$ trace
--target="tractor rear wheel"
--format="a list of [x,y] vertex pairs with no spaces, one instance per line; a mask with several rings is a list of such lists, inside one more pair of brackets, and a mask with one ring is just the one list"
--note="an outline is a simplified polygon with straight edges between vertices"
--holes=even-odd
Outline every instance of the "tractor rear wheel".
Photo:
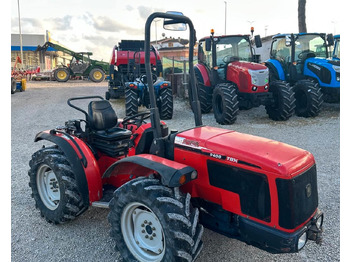
[[138,113],[138,94],[136,90],[133,90],[129,88],[128,87],[125,91],[125,100],[126,116],[130,116],[135,115]]
[[297,115],[303,117],[314,117],[318,115],[320,111],[321,107],[323,103],[323,95],[321,89],[318,84],[318,83],[311,80],[300,80],[293,86],[295,95],[296,102],[296,106],[295,110]]
[[167,119],[171,119],[173,115],[173,100],[172,89],[170,88],[160,89],[159,105],[158,106],[160,114],[160,119],[164,120]]
[[269,91],[273,93],[273,102],[265,106],[266,111],[269,116],[273,120],[277,121],[281,121],[288,120],[294,113],[295,105],[295,101],[293,89],[288,83],[278,80],[274,80],[276,81],[271,82],[269,87]]
[[102,69],[98,68],[94,68],[90,71],[89,76],[90,79],[92,80],[90,81],[97,82],[97,83],[103,81],[105,78],[105,74]]
[[30,167],[28,174],[30,178],[29,186],[32,188],[32,197],[35,199],[36,207],[40,210],[41,214],[48,222],[58,224],[71,221],[87,209],[84,207],[81,195],[80,195],[73,171],[66,157],[61,150],[56,147],[48,147],[40,150],[33,154],[29,163]]
[[111,232],[110,234],[116,243],[116,250],[119,251],[124,261],[155,262],[156,261],[194,261],[202,249],[202,243],[201,239],[203,232],[203,226],[198,223],[199,211],[191,206],[189,194],[185,195],[177,189],[162,186],[159,180],[142,177],[129,181],[115,191],[114,196],[110,203],[110,212],[108,219],[111,225]]
[[68,80],[70,76],[69,70],[66,68],[57,68],[54,72],[54,77],[56,81],[60,82],[64,82],[68,81]]
[[217,123],[224,125],[232,124],[236,121],[239,108],[238,103],[237,95],[233,85],[228,83],[223,83],[217,85],[214,90],[213,95],[213,103],[212,101],[214,114]]

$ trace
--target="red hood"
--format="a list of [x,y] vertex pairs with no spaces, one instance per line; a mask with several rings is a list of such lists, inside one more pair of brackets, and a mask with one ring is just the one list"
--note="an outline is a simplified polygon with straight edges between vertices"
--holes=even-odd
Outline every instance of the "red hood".
[[228,67],[233,67],[238,68],[242,70],[246,69],[255,70],[262,70],[266,69],[266,65],[265,67],[264,65],[251,62],[239,61],[235,61],[230,63],[229,63]]
[[290,145],[269,139],[241,133],[234,131],[219,128],[204,126],[185,131],[177,135],[174,143],[180,144],[199,149],[203,152],[217,154],[237,160],[238,164],[241,163],[253,165],[260,167],[264,171],[273,172],[283,176],[292,176],[296,175],[310,167],[315,163],[313,156],[310,152],[304,150]]

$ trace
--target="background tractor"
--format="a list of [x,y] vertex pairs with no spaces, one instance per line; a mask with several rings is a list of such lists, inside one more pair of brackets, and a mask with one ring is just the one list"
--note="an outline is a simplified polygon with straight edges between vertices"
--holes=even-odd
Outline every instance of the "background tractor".
[[[108,100],[111,98],[118,98],[125,95],[125,84],[128,82],[133,82],[137,79],[140,79],[141,76],[145,74],[145,63],[144,40],[122,40],[119,45],[114,46],[111,57],[109,69],[110,75],[108,91],[106,93],[106,99]],[[158,52],[152,45],[151,60],[152,70],[154,74],[158,77],[162,77],[162,65],[160,57]]]
[[[308,240],[321,241],[323,214],[318,208],[317,175],[314,157],[307,151],[279,142],[233,131],[203,125],[195,80],[191,84],[192,91],[191,102],[195,119],[195,127],[182,131],[169,132],[165,123],[160,121],[152,78],[152,70],[150,60],[150,37],[151,25],[154,19],[164,18],[164,28],[183,29],[190,28],[189,47],[190,76],[194,79],[193,57],[196,32],[189,17],[172,13],[152,13],[145,23],[145,59],[147,82],[150,94],[150,112],[144,112],[118,120],[109,102],[101,97],[78,97],[69,99],[67,104],[85,114],[85,119],[66,121],[65,126],[38,133],[34,141],[47,140],[55,145],[41,149],[32,155],[29,173],[32,195],[41,214],[47,221],[58,224],[73,220],[91,206],[111,208],[108,217],[111,226],[111,235],[124,261],[194,261],[202,248],[203,223],[213,230],[242,240],[273,252],[296,252],[303,248]],[[77,105],[83,100],[91,100],[86,111]],[[143,121],[150,116],[150,124]]]
[[286,81],[292,86],[295,94],[296,104],[295,112],[298,116],[309,117],[317,116],[320,111],[323,101],[331,102],[339,101],[340,89],[340,62],[328,59],[328,46],[333,44],[334,40],[331,34],[327,36],[328,41],[325,34],[313,33],[300,33],[298,34],[280,34],[273,37],[270,54],[270,59],[265,62],[270,71],[270,79],[274,80],[276,79]]
[[[211,36],[203,38],[199,41],[199,46],[198,63],[195,67],[195,71],[202,113],[209,113],[212,108],[217,122],[220,124],[231,124],[235,122],[237,115],[239,109],[248,109],[262,105],[265,105],[266,111],[270,118],[274,120],[287,120],[294,112],[294,98],[291,87],[283,81],[274,81],[269,83],[269,72],[267,67],[257,63],[260,56],[254,55],[249,35],[240,35],[214,36],[214,31],[212,30]],[[259,36],[255,36],[255,40],[257,47],[261,47],[261,41]]]
[[45,43],[42,47],[38,47],[37,51],[38,50],[47,50],[48,47],[51,47],[58,51],[61,51],[70,55],[72,58],[68,66],[61,65],[54,70],[54,77],[56,81],[60,82],[64,82],[68,81],[72,77],[88,77],[91,81],[96,82],[100,82],[104,80],[109,67],[108,63],[101,61],[94,60],[89,57],[94,54],[90,52],[75,52],[57,43],[52,40]]
[[[148,108],[150,107],[150,98],[146,75],[145,74],[137,78],[136,78],[134,82],[125,82],[125,103],[126,115],[129,116],[134,115],[138,113],[138,107],[141,106]],[[156,99],[158,110],[159,108],[160,119],[171,119],[173,114],[173,97],[171,83],[168,81],[164,81],[163,77],[158,77],[154,74],[152,74],[152,78]]]

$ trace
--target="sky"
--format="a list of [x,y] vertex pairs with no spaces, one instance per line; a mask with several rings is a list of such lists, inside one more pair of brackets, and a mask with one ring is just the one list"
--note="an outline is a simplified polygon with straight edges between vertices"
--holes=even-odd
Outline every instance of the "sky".
[[[210,34],[210,29],[214,29],[216,34],[220,35],[225,33],[225,4],[226,6],[226,34],[250,34],[250,26],[255,27],[255,33],[261,36],[298,31],[298,21],[297,16],[298,0],[225,0],[176,0],[172,1],[166,0],[133,0],[129,1],[81,0],[19,0],[22,34],[45,34],[46,30],[50,31],[52,38],[74,51],[91,51],[95,55],[91,58],[100,60],[109,61],[113,46],[123,39],[130,39],[139,40],[144,39],[144,27],[147,17],[154,12],[179,11],[191,19],[196,30],[198,39]],[[306,22],[308,32],[322,32],[336,34],[340,33],[341,18],[337,10],[341,10],[341,0],[328,1],[324,0],[306,0]],[[162,20],[152,23],[151,40],[161,39],[163,34],[168,37],[179,37],[188,38],[188,32],[163,31]],[[11,33],[19,33],[18,0],[11,0]]]

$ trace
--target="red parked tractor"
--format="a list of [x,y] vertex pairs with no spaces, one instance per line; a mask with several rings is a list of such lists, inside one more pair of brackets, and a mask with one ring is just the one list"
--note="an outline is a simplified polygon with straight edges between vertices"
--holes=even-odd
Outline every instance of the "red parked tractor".
[[[258,56],[254,55],[249,35],[236,35],[214,36],[214,30],[211,30],[211,36],[203,38],[199,41],[198,58],[198,64],[195,65],[195,73],[197,81],[197,87],[202,113],[208,113],[213,109],[214,114],[216,121],[220,124],[230,124],[235,123],[239,109],[248,109],[262,105],[265,105],[266,111],[270,118],[277,121],[289,119],[294,114],[295,102],[294,93],[291,87],[285,81],[274,81],[269,84],[269,71],[267,67],[258,63]],[[261,47],[261,43],[260,36],[255,36],[255,42],[257,47]],[[189,89],[189,94],[191,97],[191,92]]]
[[[274,252],[296,252],[305,246],[308,239],[320,242],[324,215],[318,208],[317,178],[315,161],[312,154],[304,150],[275,141],[233,131],[203,125],[195,82],[192,85],[192,104],[196,127],[183,131],[169,133],[166,124],[160,121],[154,91],[150,61],[150,27],[153,19],[164,18],[164,27],[190,28],[190,47],[189,52],[190,74],[194,80],[193,49],[195,41],[195,31],[190,19],[177,13],[153,13],[147,20],[145,28],[146,71],[151,101],[150,113],[145,112],[119,120],[109,102],[101,97],[81,97],[69,99],[67,104],[85,114],[85,120],[70,120],[62,127],[38,133],[34,141],[45,140],[53,142],[54,146],[46,147],[34,153],[30,162],[30,185],[36,206],[47,221],[58,224],[70,221],[84,212],[89,206],[110,207],[111,236],[116,240],[116,247],[125,261],[194,261],[201,250],[203,228],[200,222],[214,230]],[[94,100],[89,103],[87,112],[75,104],[82,99]],[[143,121],[150,116],[151,124]]]

